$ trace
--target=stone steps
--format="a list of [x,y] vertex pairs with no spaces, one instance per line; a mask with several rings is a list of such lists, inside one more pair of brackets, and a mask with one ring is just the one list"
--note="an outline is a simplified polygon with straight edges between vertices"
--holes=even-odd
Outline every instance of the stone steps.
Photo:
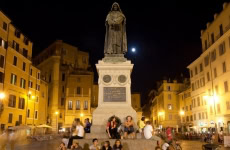
[[[84,139],[95,139],[93,138],[102,139],[108,139],[109,138],[107,133],[86,133]],[[141,134],[139,133],[136,134],[136,139],[142,139],[143,138]]]
[[[140,139],[128,139],[124,140],[121,140],[121,142],[123,146],[123,150],[154,150],[157,145],[157,141],[152,140]],[[76,141],[80,142],[79,143],[81,147],[82,145],[83,150],[89,150],[89,146],[92,145],[92,140],[88,139],[81,139]],[[113,146],[115,142],[115,139],[99,139],[99,145],[103,145],[105,141],[110,141],[111,146]],[[75,141],[74,139],[73,143]]]

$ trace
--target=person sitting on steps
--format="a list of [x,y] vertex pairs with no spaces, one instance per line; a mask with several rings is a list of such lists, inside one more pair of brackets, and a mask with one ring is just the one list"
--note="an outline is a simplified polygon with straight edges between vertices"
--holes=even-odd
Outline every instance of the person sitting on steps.
[[116,139],[118,139],[119,138],[117,125],[119,124],[117,122],[115,116],[113,116],[111,120],[112,121],[108,121],[106,131],[108,134],[109,138]]
[[124,138],[127,138],[130,133],[132,139],[136,138],[135,137],[134,126],[133,120],[131,116],[127,116],[126,118],[124,130]]

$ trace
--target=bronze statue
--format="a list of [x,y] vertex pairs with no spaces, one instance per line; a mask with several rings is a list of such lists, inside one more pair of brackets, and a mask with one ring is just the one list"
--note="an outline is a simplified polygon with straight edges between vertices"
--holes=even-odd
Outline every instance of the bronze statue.
[[122,56],[127,52],[127,46],[126,27],[126,19],[120,8],[119,4],[115,2],[116,3],[113,3],[111,10],[108,15],[107,14],[105,25],[106,23],[106,32],[105,39],[104,52],[105,56],[109,56],[119,54]]

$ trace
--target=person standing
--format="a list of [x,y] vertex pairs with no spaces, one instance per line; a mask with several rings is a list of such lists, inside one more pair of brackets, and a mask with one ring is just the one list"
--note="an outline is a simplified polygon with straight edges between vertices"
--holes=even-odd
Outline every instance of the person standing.
[[87,118],[86,120],[85,118],[85,123],[84,127],[85,133],[90,133],[91,123],[89,122],[89,118]]
[[76,130],[73,132],[72,137],[70,137],[68,145],[69,150],[70,149],[72,145],[74,139],[83,139],[84,135],[84,129],[79,120],[77,121],[76,122]]

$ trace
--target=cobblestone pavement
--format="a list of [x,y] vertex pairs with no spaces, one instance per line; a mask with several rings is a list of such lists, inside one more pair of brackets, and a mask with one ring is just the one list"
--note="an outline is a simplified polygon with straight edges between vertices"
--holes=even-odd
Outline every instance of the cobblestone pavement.
[[[16,146],[15,150],[56,150],[59,144],[60,144],[60,140],[50,140],[52,141],[35,142],[32,143],[27,145],[17,146]],[[202,144],[206,144],[199,141],[190,141],[186,140],[188,141],[182,141],[180,142],[183,150],[201,150]],[[224,148],[222,145],[221,150],[230,150],[230,148]],[[150,149],[154,150],[154,148],[152,148]],[[6,150],[10,150],[9,148]]]

